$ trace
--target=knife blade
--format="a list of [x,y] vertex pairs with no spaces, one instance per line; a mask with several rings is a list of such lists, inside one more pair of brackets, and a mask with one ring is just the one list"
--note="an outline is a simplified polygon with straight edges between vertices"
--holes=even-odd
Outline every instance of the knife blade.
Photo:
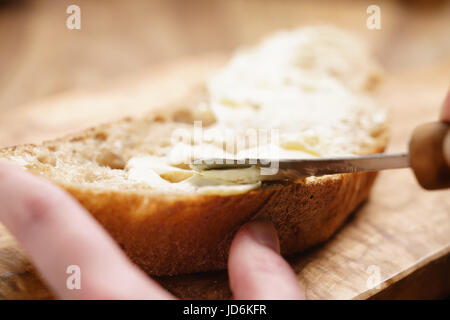
[[273,169],[274,163],[279,169],[267,180],[327,175],[332,174],[379,171],[388,169],[411,168],[417,180],[422,187],[428,190],[433,190],[450,188],[450,155],[449,151],[450,141],[450,123],[441,121],[421,125],[415,128],[411,136],[408,149],[406,153],[377,154],[357,156],[302,159],[197,159],[190,164],[191,168],[198,171],[217,169],[233,169],[249,167],[255,165],[260,167]]
[[296,172],[295,176],[301,177],[318,176],[332,174],[362,172],[370,172],[388,169],[409,168],[409,158],[407,153],[394,153],[392,154],[378,154],[359,156],[298,159],[221,159],[199,159],[193,162],[190,166],[195,170],[199,171],[206,170],[220,170],[242,168],[247,168],[253,166],[264,168],[276,165],[278,165],[278,169],[285,173],[289,172],[293,173]]

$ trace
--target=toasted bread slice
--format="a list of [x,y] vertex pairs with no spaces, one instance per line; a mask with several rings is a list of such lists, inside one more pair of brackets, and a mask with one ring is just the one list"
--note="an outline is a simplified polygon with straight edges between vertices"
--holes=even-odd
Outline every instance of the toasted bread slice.
[[[11,147],[0,150],[0,157],[14,161],[33,173],[45,177],[67,190],[103,225],[134,262],[152,275],[168,275],[225,269],[231,239],[240,226],[256,217],[271,220],[278,231],[282,254],[289,254],[301,251],[326,240],[341,226],[352,211],[367,198],[376,173],[354,173],[293,180],[269,181],[258,175],[255,181],[227,181],[207,178],[190,170],[186,163],[168,161],[169,153],[175,149],[173,135],[176,130],[192,131],[192,122],[201,120],[205,128],[238,127],[248,123],[248,110],[255,110],[253,119],[263,122],[273,108],[273,99],[268,103],[253,96],[234,95],[233,91],[221,90],[221,86],[235,78],[239,86],[254,93],[261,90],[288,96],[300,90],[302,94],[297,102],[304,115],[308,115],[308,104],[302,105],[302,96],[314,106],[329,93],[331,104],[335,97],[356,97],[349,104],[353,109],[337,105],[323,107],[325,121],[316,113],[300,135],[293,135],[295,112],[287,117],[278,116],[288,129],[281,139],[280,149],[294,151],[294,156],[321,156],[341,154],[365,154],[383,152],[387,141],[386,123],[372,99],[374,81],[379,73],[373,62],[360,49],[359,44],[348,39],[345,33],[332,29],[315,28],[276,36],[273,41],[264,43],[261,47],[234,60],[209,84],[203,103],[188,107],[172,108],[138,119],[128,118],[115,123],[102,125],[80,133],[38,145],[27,145]],[[243,58],[247,73],[246,55],[251,60],[268,50],[263,46],[282,46],[299,40],[300,49],[312,51],[292,62],[290,56],[280,58],[280,65],[286,61],[300,65],[301,72],[281,86],[269,82],[261,84],[248,77],[242,81],[230,69]],[[301,90],[291,84],[304,76],[304,72],[318,75],[311,83],[327,81],[325,87],[312,88],[310,83],[300,81]],[[324,43],[336,47],[338,58],[336,64],[316,63],[317,59],[327,59],[328,50],[321,47]],[[333,128],[332,132],[310,134],[318,127]],[[290,110],[289,100],[276,101],[275,95],[275,103]],[[278,123],[271,112],[272,121],[264,126],[272,128]],[[134,166],[137,158],[144,164],[144,171]],[[349,43],[356,48],[356,52],[347,47]],[[357,57],[352,62],[352,54],[361,54]],[[229,112],[236,115],[231,122]],[[334,111],[337,120],[328,114]],[[356,113],[342,115],[343,111]],[[188,145],[194,148],[195,142]]]

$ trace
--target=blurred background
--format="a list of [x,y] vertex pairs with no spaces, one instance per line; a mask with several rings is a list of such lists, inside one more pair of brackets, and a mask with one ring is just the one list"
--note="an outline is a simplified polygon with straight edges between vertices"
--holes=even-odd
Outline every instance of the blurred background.
[[[388,89],[383,95],[389,104],[423,103],[437,106],[443,98],[450,79],[450,1],[338,1],[252,0],[194,0],[188,1],[166,0],[134,1],[114,0],[0,0],[0,146],[29,142],[36,142],[128,114],[134,114],[179,99],[223,63],[230,52],[239,46],[255,43],[263,36],[275,30],[309,24],[332,24],[361,33],[373,49],[375,54],[386,70]],[[69,30],[66,26],[66,8],[73,3],[81,8],[81,30]],[[381,30],[368,30],[366,26],[367,7],[372,4],[379,5],[381,10]],[[418,96],[404,100],[412,91]]]

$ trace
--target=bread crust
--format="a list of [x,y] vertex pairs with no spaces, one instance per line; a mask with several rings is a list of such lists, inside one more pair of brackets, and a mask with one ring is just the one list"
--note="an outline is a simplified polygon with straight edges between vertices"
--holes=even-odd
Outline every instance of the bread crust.
[[266,185],[260,189],[243,194],[229,196],[209,195],[178,196],[116,191],[101,191],[67,185],[63,185],[107,230],[134,262],[148,273],[154,275],[171,275],[225,269],[231,240],[240,226],[253,219],[260,218],[272,221],[279,235],[282,254],[286,255],[305,250],[330,238],[357,206],[366,199],[377,173],[353,173],[349,174],[327,176],[307,182]]

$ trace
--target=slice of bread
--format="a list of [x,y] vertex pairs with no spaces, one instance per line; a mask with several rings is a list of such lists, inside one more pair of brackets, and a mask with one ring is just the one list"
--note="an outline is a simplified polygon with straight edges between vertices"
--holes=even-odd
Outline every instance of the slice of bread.
[[[15,146],[0,150],[0,157],[14,161],[31,172],[51,180],[71,193],[109,232],[135,263],[152,275],[169,275],[221,269],[225,268],[231,239],[240,226],[249,220],[260,218],[271,220],[277,229],[283,254],[295,253],[327,240],[344,222],[348,216],[368,195],[376,173],[356,173],[291,180],[274,180],[255,172],[255,167],[239,171],[202,173],[191,170],[187,164],[194,158],[212,156],[229,151],[223,133],[217,139],[196,141],[192,123],[201,120],[205,135],[229,129],[247,142],[251,129],[277,129],[277,139],[264,142],[262,150],[273,147],[281,157],[310,157],[383,152],[387,142],[385,111],[376,104],[373,97],[380,70],[360,42],[344,32],[330,27],[311,27],[277,34],[260,45],[240,52],[208,83],[201,103],[168,108],[139,119],[128,118],[115,123],[102,125],[70,136],[36,145]],[[246,143],[244,150],[234,150],[232,155],[245,154],[251,147]],[[188,135],[188,141],[179,142],[180,133]]]

